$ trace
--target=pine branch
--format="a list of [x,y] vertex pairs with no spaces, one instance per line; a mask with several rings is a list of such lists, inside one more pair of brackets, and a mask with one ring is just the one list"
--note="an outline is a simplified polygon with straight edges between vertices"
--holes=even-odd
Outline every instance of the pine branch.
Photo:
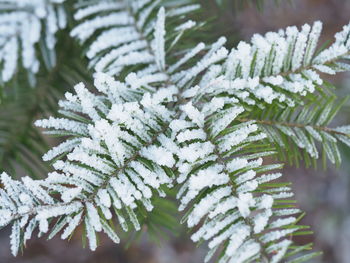
[[[257,126],[251,122],[245,122],[241,124],[229,126],[244,109],[232,100],[225,97],[216,97],[203,106],[202,110],[197,109],[190,103],[183,106],[185,119],[173,130],[178,141],[179,145],[177,168],[181,173],[177,181],[183,185],[177,197],[182,199],[180,209],[190,207],[185,217],[188,227],[200,226],[192,236],[192,240],[198,242],[209,241],[210,252],[206,258],[207,263],[215,252],[219,251],[219,262],[279,262],[287,255],[287,251],[295,249],[289,237],[303,228],[296,225],[297,218],[292,216],[300,211],[285,205],[279,206],[278,203],[291,203],[288,198],[292,196],[291,189],[283,184],[276,186],[269,182],[281,177],[280,173],[263,174],[261,173],[278,169],[281,165],[262,165],[262,157],[272,154],[262,149],[253,148],[248,152],[242,152],[242,148],[248,148],[259,142],[265,135],[259,132]],[[206,119],[206,123],[199,121]]]
[[[153,37],[156,11],[160,6],[160,1],[118,1],[114,2],[102,1],[96,1],[96,4],[85,7],[77,6],[78,10],[75,15],[75,19],[82,22],[72,30],[71,35],[79,40],[83,44],[88,44],[86,55],[90,61],[90,65],[96,72],[105,72],[111,75],[120,75],[127,68],[138,65],[136,74],[141,75],[147,73],[154,73],[157,69],[153,63],[157,63],[153,54],[155,51],[157,41],[153,43]],[[167,16],[168,19],[181,16],[198,9],[199,5],[182,5],[171,4]],[[195,22],[184,27],[179,27],[175,38],[187,30],[196,26]],[[177,19],[178,26],[181,20]],[[92,37],[94,39],[89,42]]]
[[[268,136],[269,141],[275,144],[280,153],[278,156],[283,161],[288,161],[292,164],[299,165],[299,160],[304,160],[307,166],[311,164],[316,165],[316,161],[319,157],[319,153],[316,147],[316,140],[320,143],[324,152],[323,156],[324,168],[326,165],[325,155],[333,163],[339,165],[341,160],[337,142],[340,141],[349,146],[349,134],[346,129],[332,128],[328,126],[340,110],[343,104],[347,101],[347,97],[340,101],[335,100],[335,97],[320,99],[298,108],[286,108],[282,110],[280,107],[271,105],[262,109],[255,107],[249,110],[251,112],[246,117],[239,119],[240,122],[255,121],[265,132]],[[303,155],[298,152],[302,150]]]
[[[38,121],[37,124],[44,127],[52,127],[57,129],[56,134],[64,131],[87,136],[88,129],[95,140],[100,137],[99,141],[95,142],[87,137],[79,139],[80,146],[76,147],[78,141],[68,144],[64,142],[49,152],[43,157],[48,160],[75,148],[67,157],[67,161],[56,161],[53,166],[64,173],[52,172],[46,180],[36,182],[24,180],[25,188],[21,188],[15,193],[18,197],[23,191],[33,193],[30,195],[39,196],[42,192],[47,196],[37,208],[28,210],[33,214],[36,221],[44,220],[43,225],[47,226],[46,219],[63,215],[74,217],[85,214],[82,209],[86,207],[88,217],[84,218],[90,242],[90,247],[93,251],[96,247],[95,230],[99,232],[103,228],[114,241],[118,240],[116,234],[112,234],[110,225],[102,219],[112,219],[110,209],[112,202],[116,213],[123,228],[127,230],[126,222],[121,214],[124,210],[130,218],[136,230],[141,228],[133,210],[139,207],[139,202],[149,211],[153,208],[149,200],[152,195],[152,188],[159,191],[163,195],[160,185],[172,183],[161,165],[172,166],[172,156],[162,147],[153,146],[167,127],[158,122],[166,121],[172,114],[162,106],[158,105],[158,100],[171,99],[171,89],[161,90],[152,97],[145,95],[140,104],[136,102],[130,102],[113,105],[107,119],[97,118],[93,105],[102,112],[106,112],[102,107],[101,102],[109,99],[89,93],[82,85],[76,85],[77,96],[67,93],[67,100],[60,103],[65,111],[74,109],[81,111],[95,120],[94,126],[63,119],[52,119]],[[95,82],[100,91],[110,89],[116,100],[126,97],[140,97],[139,93],[132,89],[126,92],[121,83],[114,82],[106,76],[100,75]],[[27,211],[21,215],[20,208],[12,209],[9,220],[21,219],[29,215]],[[57,195],[58,191],[61,201],[54,201],[50,196],[51,191]],[[13,182],[7,183],[8,179],[5,174],[3,181],[6,187],[10,187]],[[102,210],[103,218],[99,218],[95,206]],[[68,228],[73,231],[77,225],[78,221],[72,219],[75,225]],[[145,155],[151,156],[149,162],[144,159]],[[119,113],[124,112],[124,117],[119,120]],[[48,228],[41,229],[39,223],[40,232],[47,232]],[[138,188],[132,184],[133,180],[138,183]],[[113,120],[114,124],[110,125],[107,120]],[[138,130],[133,129],[133,125],[139,126]],[[81,100],[81,105],[77,104],[77,99]],[[115,90],[116,85],[120,88]],[[106,146],[101,147],[100,143]],[[117,142],[114,138],[119,138]],[[65,223],[70,223],[66,219]],[[89,226],[94,226],[94,230]]]
[[[62,108],[59,112],[69,118],[52,118],[36,122],[43,127],[56,129],[47,133],[53,134],[74,136],[44,155],[44,160],[50,160],[57,157],[61,158],[69,151],[66,161],[56,161],[53,166],[64,173],[51,173],[47,179],[38,183],[47,196],[59,193],[61,201],[57,201],[58,207],[52,207],[53,201],[41,204],[38,210],[33,210],[33,222],[42,220],[40,232],[48,232],[47,218],[64,215],[65,220],[56,223],[60,228],[64,227],[67,223],[72,222],[67,231],[72,232],[82,216],[86,214],[84,218],[91,249],[96,249],[95,231],[101,231],[100,224],[104,225],[108,235],[117,242],[116,234],[111,231],[111,226],[103,220],[112,216],[109,210],[109,206],[105,206],[106,199],[100,201],[99,196],[102,192],[104,196],[113,199],[114,210],[123,228],[127,230],[126,220],[121,214],[125,212],[133,223],[136,230],[140,228],[134,209],[139,209],[142,204],[148,211],[153,208],[148,199],[153,195],[149,187],[153,188],[163,195],[163,191],[159,188],[162,184],[171,182],[166,173],[171,171],[165,167],[173,162],[171,151],[165,147],[171,147],[171,142],[167,139],[165,130],[167,126],[160,123],[170,118],[173,114],[163,106],[157,104],[165,100],[170,103],[174,94],[178,98],[177,89],[174,84],[180,81],[185,84],[192,79],[172,80],[145,75],[143,79],[131,74],[126,79],[127,83],[116,82],[102,74],[97,74],[95,80],[95,85],[102,94],[95,95],[87,91],[81,84],[75,87],[77,95],[66,93],[66,101],[59,102]],[[224,50],[217,54],[222,44],[215,44],[204,58],[190,67],[192,77],[223,58]],[[10,215],[6,209],[3,222],[15,221],[13,226],[17,226],[18,209],[14,208]],[[182,64],[197,54],[189,51],[179,63],[172,68],[172,73],[180,69]],[[155,91],[151,84],[155,83],[157,88],[159,80],[168,84],[166,88],[160,89],[152,95],[145,93],[145,89]],[[87,210],[87,212],[65,209],[72,204],[73,198],[77,208]],[[109,136],[111,132],[116,135],[119,130],[120,136],[117,142]],[[34,191],[38,190],[30,184],[21,191]],[[121,110],[126,112],[124,118],[119,119],[118,114]],[[159,11],[158,21],[164,21],[162,11]],[[162,58],[161,52],[155,50],[154,56]],[[97,217],[95,211],[97,207],[101,212],[101,218]],[[155,33],[155,40],[165,37],[160,34]],[[17,253],[19,247],[13,246],[12,253]],[[46,215],[39,215],[41,210],[48,211]],[[53,233],[57,234],[59,228],[55,228]],[[108,125],[111,121],[115,122],[112,127]],[[164,146],[154,146],[158,143],[165,144]],[[152,105],[152,96],[156,104]],[[120,192],[124,187],[127,192]],[[32,223],[26,227],[34,227]],[[14,231],[13,237],[18,237]],[[140,128],[135,131],[134,126]],[[52,208],[55,212],[49,213]],[[20,215],[26,218],[27,214]],[[97,228],[92,228],[95,223]],[[137,110],[137,104],[141,107]],[[143,80],[148,82],[139,82]]]
[[298,128],[302,128],[304,129],[309,126],[310,127],[316,130],[326,132],[332,134],[342,135],[345,136],[349,136],[349,134],[339,131],[335,128],[324,127],[324,126],[311,125],[296,123],[280,122],[265,120],[257,120],[245,118],[241,118],[243,119],[238,119],[238,121],[243,122],[248,122],[252,121],[258,124],[264,125],[275,126],[285,126],[293,128],[297,127]]
[[[345,71],[349,69],[347,62],[349,55],[350,42],[348,36],[349,26],[345,26],[341,32],[337,33],[335,42],[329,47],[322,51],[315,53],[322,26],[321,22],[315,22],[312,27],[305,24],[299,32],[296,27],[288,27],[285,31],[281,29],[279,33],[269,32],[263,37],[260,35],[254,35],[250,44],[241,41],[238,46],[232,50],[227,60],[224,71],[225,79],[220,74],[216,81],[223,83],[218,85],[221,89],[226,88],[231,93],[235,93],[237,98],[241,98],[245,103],[254,104],[259,100],[270,104],[275,100],[288,106],[293,107],[300,103],[302,97],[314,92],[317,87],[322,85],[323,81],[318,72],[329,74],[334,74],[338,72]],[[256,97],[251,100],[246,99],[247,95],[244,91],[248,91],[252,97]]]
[[63,5],[64,0],[32,1],[23,0],[19,1],[7,0],[0,0],[0,26],[1,30],[0,39],[0,44],[1,80],[2,83],[10,81],[19,69],[18,61],[21,60],[23,68],[28,72],[28,79],[31,85],[35,86],[35,74],[38,72],[40,64],[37,54],[37,48],[40,44],[41,53],[48,53],[50,59],[46,61],[46,66],[51,70],[55,64],[55,53],[54,49],[56,42],[55,34],[60,29],[65,28],[67,23],[66,18],[66,14]]
[[[34,229],[38,228],[41,235],[51,230],[50,238],[62,231],[61,238],[69,238],[79,224],[84,224],[91,249],[95,250],[97,246],[96,232],[104,231],[116,244],[120,241],[111,221],[117,221],[126,232],[131,224],[138,231],[141,227],[139,215],[152,210],[157,196],[164,197],[166,188],[173,186],[174,180],[183,186],[178,193],[181,210],[188,208],[184,220],[190,228],[198,226],[198,231],[191,236],[194,241],[208,240],[210,249],[207,260],[218,250],[218,262],[304,262],[319,253],[303,253],[311,248],[311,244],[300,246],[292,242],[292,236],[308,234],[307,227],[298,224],[302,216],[290,198],[293,194],[288,183],[272,182],[282,176],[274,170],[282,168],[281,164],[263,165],[263,157],[272,155],[274,146],[263,140],[268,136],[260,129],[270,123],[290,123],[285,128],[300,129],[297,124],[324,128],[318,130],[324,136],[328,123],[337,111],[326,104],[320,113],[305,122],[308,108],[303,108],[295,120],[290,113],[279,120],[280,114],[272,118],[255,118],[254,114],[281,108],[281,103],[288,112],[310,97],[323,81],[315,70],[332,73],[348,68],[337,59],[349,59],[344,55],[350,48],[349,27],[345,27],[331,47],[314,55],[321,26],[317,21],[312,28],[305,24],[300,33],[294,26],[278,33],[268,33],[265,37],[254,35],[251,45],[242,42],[229,55],[224,46],[226,39],[220,38],[210,46],[200,43],[191,48],[180,50],[175,47],[183,32],[195,28],[196,22],[182,20],[177,17],[197,9],[199,5],[174,6],[171,1],[164,7],[159,7],[159,1],[137,0],[133,1],[80,2],[75,19],[83,21],[70,33],[88,48],[86,53],[92,67],[99,72],[94,74],[94,85],[97,90],[90,91],[81,83],[75,86],[75,93],[66,93],[65,100],[60,101],[59,116],[37,121],[38,126],[50,130],[45,133],[66,137],[65,141],[45,154],[42,159],[53,162],[55,170],[44,180],[33,180],[27,177],[15,182],[6,173],[1,176],[3,187],[0,191],[0,226],[12,224],[11,245],[13,255],[29,239]],[[349,126],[334,129],[340,137],[348,131]],[[171,25],[172,17],[182,24]],[[118,75],[118,81],[109,75]],[[260,107],[261,112],[254,110]]]
[[88,79],[85,72],[79,72],[76,68],[84,69],[85,65],[79,61],[78,64],[74,55],[79,51],[68,38],[64,37],[59,40],[63,52],[58,52],[57,63],[55,67],[51,70],[41,69],[37,76],[37,88],[29,88],[24,79],[15,77],[5,92],[6,96],[3,100],[0,106],[1,111],[0,118],[0,165],[2,170],[14,176],[19,177],[24,172],[34,178],[41,178],[45,176],[49,170],[48,165],[42,162],[41,156],[48,150],[47,141],[36,127],[33,126],[33,122],[40,116],[44,115],[48,115],[57,111],[57,103],[66,91],[71,89],[72,81],[68,78],[73,78]]

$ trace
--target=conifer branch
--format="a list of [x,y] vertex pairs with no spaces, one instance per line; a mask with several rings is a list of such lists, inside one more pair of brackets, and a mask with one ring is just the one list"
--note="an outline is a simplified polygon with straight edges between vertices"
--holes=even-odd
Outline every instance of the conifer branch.
[[[339,165],[341,161],[338,145],[339,140],[349,146],[350,144],[350,135],[347,127],[342,127],[330,128],[329,124],[334,118],[347,100],[347,96],[340,101],[337,101],[334,96],[325,97],[320,100],[316,97],[316,101],[296,108],[288,108],[282,109],[278,106],[271,105],[265,108],[260,108],[256,107],[249,109],[250,113],[238,121],[242,122],[249,121],[255,121],[266,133],[270,142],[274,143],[280,153],[279,156],[282,161],[287,161],[291,164],[295,163],[298,165],[300,160],[304,160],[307,167],[310,165],[316,166],[316,161],[319,157],[319,153],[315,143],[318,142],[324,152],[323,157],[327,157],[333,163]],[[323,165],[326,166],[326,159],[323,158]]]
[[273,126],[285,126],[293,128],[295,127],[304,129],[308,126],[316,130],[323,131],[328,133],[341,135],[346,136],[350,136],[347,133],[336,130],[336,128],[325,127],[323,126],[311,125],[296,123],[282,122],[267,120],[260,120],[245,118],[240,118],[242,119],[238,119],[238,121],[243,123],[252,121],[258,124]]
[[[290,198],[294,195],[288,183],[273,182],[283,175],[277,171],[283,164],[263,164],[264,157],[269,156],[281,148],[295,152],[301,147],[314,159],[319,154],[312,141],[319,139],[331,161],[337,162],[339,158],[335,145],[338,139],[349,144],[349,127],[327,128],[339,108],[330,103],[311,108],[301,104],[304,98],[310,98],[323,82],[317,71],[330,74],[349,69],[347,62],[350,48],[349,26],[345,26],[331,46],[317,54],[316,49],[322,23],[317,22],[311,27],[305,24],[300,31],[295,27],[262,36],[254,35],[251,44],[242,42],[229,53],[224,46],[226,41],[224,36],[209,46],[199,42],[192,48],[174,51],[183,32],[195,29],[197,22],[183,20],[186,14],[198,9],[198,5],[187,2],[179,6],[170,1],[162,7],[159,1],[135,0],[131,1],[107,1],[79,2],[74,17],[79,23],[71,32],[71,36],[77,39],[85,49],[90,65],[95,71],[94,80],[95,91],[89,91],[83,83],[76,85],[74,94],[67,92],[60,104],[59,116],[37,121],[36,126],[48,129],[47,134],[69,137],[42,157],[46,161],[52,161],[55,169],[45,180],[33,180],[28,177],[16,182],[6,174],[1,175],[0,206],[0,226],[12,224],[11,247],[14,256],[37,227],[40,235],[51,230],[50,238],[61,232],[62,239],[68,238],[80,224],[84,224],[90,248],[95,251],[97,244],[96,233],[103,231],[116,243],[121,242],[111,222],[116,220],[124,231],[128,231],[131,224],[137,230],[142,229],[138,215],[144,212],[151,213],[154,199],[165,196],[164,188],[181,185],[178,195],[180,211],[187,210],[183,220],[189,228],[197,228],[191,239],[196,242],[207,241],[210,249],[206,262],[217,252],[218,263],[235,262],[303,262],[319,254],[306,252],[312,244],[298,245],[292,240],[293,235],[310,234],[299,222],[302,215]],[[283,140],[292,140],[297,147],[283,148],[277,138],[282,137],[274,128],[284,134]],[[181,22],[170,26],[169,20]],[[282,114],[268,114],[282,110]]]
[[238,46],[232,50],[226,62],[224,72],[226,79],[231,81],[226,84],[237,93],[237,97],[242,97],[242,91],[246,90],[256,99],[244,101],[249,104],[255,104],[257,99],[270,104],[275,100],[290,107],[298,106],[299,102],[292,96],[302,97],[314,92],[317,87],[322,85],[323,81],[318,72],[329,74],[334,74],[338,72],[347,71],[350,66],[346,63],[349,58],[349,54],[350,42],[348,36],[349,26],[344,26],[343,30],[336,34],[334,43],[324,50],[317,53],[315,52],[320,34],[322,29],[322,25],[319,21],[314,23],[312,27],[305,24],[300,31],[295,27],[290,27],[277,33],[269,32],[264,37],[257,34],[252,37],[251,44],[240,42]]
[[53,68],[56,62],[54,49],[56,42],[55,35],[59,29],[65,29],[67,22],[66,13],[63,4],[64,0],[31,1],[25,0],[20,1],[6,0],[0,0],[0,26],[1,30],[0,37],[0,62],[2,62],[1,71],[1,82],[5,83],[11,80],[16,72],[20,70],[18,63],[20,59],[23,67],[28,73],[28,78],[29,82],[33,87],[35,84],[35,74],[38,72],[40,64],[37,54],[37,50],[39,45],[41,54],[45,59],[46,65],[49,69]]

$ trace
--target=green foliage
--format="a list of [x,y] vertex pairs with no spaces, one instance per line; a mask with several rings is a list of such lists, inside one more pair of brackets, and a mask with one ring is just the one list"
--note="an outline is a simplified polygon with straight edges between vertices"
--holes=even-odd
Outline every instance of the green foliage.
[[[297,166],[302,159],[307,166],[314,165],[321,152],[325,166],[327,159],[339,166],[340,160],[338,141],[350,145],[350,126],[332,128],[328,127],[347,98],[338,101],[319,72],[331,74],[348,70],[350,43],[348,26],[338,33],[333,45],[315,53],[322,26],[318,21],[312,26],[304,25],[301,30],[293,27],[263,36],[255,35],[250,44],[241,41],[230,53],[224,46],[226,38],[222,37],[210,45],[199,43],[206,23],[187,20],[197,17],[199,6],[191,1],[96,1],[77,1],[74,19],[68,18],[70,27],[77,20],[69,35],[78,39],[80,47],[68,37],[68,30],[58,34],[57,62],[54,63],[53,52],[42,44],[40,62],[46,65],[36,76],[37,87],[29,90],[20,70],[4,90],[4,99],[0,107],[0,154],[3,170],[18,176],[17,166],[34,176],[40,176],[50,170],[39,159],[47,147],[45,138],[31,125],[34,119],[57,112],[57,101],[60,106],[57,116],[37,121],[37,126],[50,129],[45,133],[67,139],[46,153],[42,159],[52,162],[55,171],[42,180],[32,180],[29,176],[14,181],[5,173],[1,174],[0,205],[0,226],[12,224],[11,249],[14,256],[31,236],[34,229],[39,229],[39,235],[49,232],[49,239],[61,232],[62,239],[70,238],[79,225],[84,225],[83,241],[94,251],[99,243],[99,232],[103,232],[116,243],[121,242],[116,232],[133,229],[130,242],[141,235],[140,229],[147,230],[152,238],[178,230],[175,196],[180,200],[179,211],[185,210],[182,222],[195,232],[192,236],[193,241],[200,243],[209,241],[208,261],[215,253],[219,262],[304,262],[320,254],[310,251],[312,244],[298,245],[295,237],[312,234],[308,227],[300,224],[304,215],[298,208],[289,183],[280,182],[282,164],[268,163],[269,156],[276,153],[281,160]],[[260,6],[264,1],[248,1]],[[72,7],[66,2],[67,15]],[[244,1],[234,1],[232,5],[240,5]],[[88,60],[81,57],[82,52]]]
[[41,157],[48,149],[48,141],[37,128],[33,126],[33,122],[40,116],[45,116],[57,112],[57,106],[58,100],[62,98],[63,94],[71,89],[77,79],[91,82],[89,74],[87,72],[85,62],[80,58],[79,51],[80,50],[66,34],[61,34],[58,45],[62,48],[58,52],[58,59],[57,64],[51,71],[43,67],[37,76],[37,83],[35,88],[30,87],[26,80],[21,78],[21,73],[3,87],[4,97],[0,105],[0,169],[16,176],[27,174],[33,177],[45,177],[49,169],[48,165],[42,161]]
[[323,87],[318,88],[324,93],[319,96],[311,95],[303,105],[295,107],[282,107],[276,104],[252,107],[248,109],[248,112],[239,120],[243,122],[248,121],[255,121],[268,136],[267,140],[273,143],[278,151],[278,158],[282,161],[287,162],[291,165],[299,166],[300,161],[303,161],[307,167],[312,166],[316,167],[318,159],[322,156],[323,167],[327,166],[327,158],[331,163],[340,166],[341,158],[337,143],[342,142],[349,145],[349,141],[350,134],[345,131],[340,131],[339,128],[330,128],[329,125],[337,115],[337,114],[348,99],[348,96],[340,100],[332,93],[332,91]]

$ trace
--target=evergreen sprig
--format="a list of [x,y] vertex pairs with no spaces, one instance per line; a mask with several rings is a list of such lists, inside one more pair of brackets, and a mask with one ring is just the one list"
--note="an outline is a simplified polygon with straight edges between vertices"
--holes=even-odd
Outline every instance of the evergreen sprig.
[[246,116],[239,119],[242,122],[253,121],[267,134],[269,142],[273,143],[279,152],[279,159],[298,166],[300,161],[303,160],[307,166],[317,166],[317,161],[320,156],[319,149],[321,147],[323,164],[326,168],[327,157],[330,162],[339,166],[341,161],[341,158],[338,146],[339,141],[350,146],[350,136],[349,132],[346,128],[334,127],[328,127],[331,122],[348,99],[347,96],[341,100],[337,99],[334,94],[328,94],[328,97],[317,98],[317,101],[313,101],[301,106],[281,108],[275,105],[269,105],[265,108],[255,107],[246,112]]
[[13,78],[16,72],[20,69],[17,62],[21,60],[23,68],[28,72],[28,79],[33,87],[35,80],[35,75],[38,71],[40,65],[37,53],[37,46],[40,46],[41,53],[50,54],[46,66],[52,68],[55,64],[55,49],[56,39],[55,35],[59,29],[64,29],[67,24],[67,17],[65,9],[63,5],[64,0],[37,0],[31,1],[25,0],[21,1],[5,0],[0,0],[0,44],[1,82],[7,82]]
[[[336,144],[338,139],[348,144],[349,126],[331,128],[327,126],[341,107],[331,98],[327,100],[321,91],[323,83],[320,72],[331,74],[347,70],[350,49],[349,26],[345,26],[331,46],[316,53],[322,23],[317,22],[312,26],[304,25],[300,31],[295,26],[262,36],[254,35],[250,44],[242,42],[230,52],[224,47],[226,40],[223,36],[209,46],[199,42],[191,48],[178,44],[185,31],[194,32],[201,23],[186,20],[187,14],[200,7],[187,1],[164,1],[137,0],[129,1],[79,1],[74,19],[80,22],[70,33],[83,46],[91,67],[97,72],[93,74],[95,90],[89,89],[82,82],[74,86],[74,93],[68,92],[60,102],[58,116],[36,121],[37,126],[48,129],[45,133],[63,137],[64,141],[43,155],[44,161],[51,161],[55,170],[42,180],[33,180],[29,176],[16,181],[5,173],[1,174],[0,205],[0,227],[12,224],[11,249],[15,256],[37,228],[40,236],[49,232],[49,239],[61,232],[62,239],[70,237],[79,225],[85,225],[83,235],[88,238],[90,249],[95,250],[98,244],[97,233],[103,231],[117,244],[120,240],[115,222],[126,232],[132,227],[137,231],[141,229],[140,215],[150,213],[159,198],[164,198],[168,188],[178,187],[179,211],[186,210],[183,220],[194,232],[191,237],[196,243],[207,241],[210,249],[206,261],[216,254],[218,262],[304,262],[320,253],[310,251],[312,244],[298,245],[292,236],[310,234],[309,227],[298,224],[304,215],[296,206],[290,184],[277,181],[283,164],[267,163],[267,157],[283,149],[288,159],[301,148],[314,160],[319,155],[313,141],[319,140],[330,160],[337,163],[339,159]],[[326,101],[315,105],[317,98]],[[291,142],[287,147],[280,143]]]

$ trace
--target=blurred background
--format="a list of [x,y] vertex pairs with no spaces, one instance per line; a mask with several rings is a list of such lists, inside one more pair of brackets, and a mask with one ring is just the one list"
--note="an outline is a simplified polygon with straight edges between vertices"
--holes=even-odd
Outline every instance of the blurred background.
[[[319,263],[350,263],[350,150],[342,147],[343,162],[338,170],[330,164],[325,171],[321,166],[316,169],[310,169],[285,167],[285,180],[293,182],[294,190],[300,206],[307,214],[302,223],[310,225],[315,233],[308,241],[313,240],[316,250],[324,250],[324,256],[313,261]],[[248,41],[255,32],[263,34],[268,31],[273,31],[292,25],[300,26],[306,23],[311,23],[316,20],[321,20],[325,26],[322,40],[331,40],[335,32],[339,31],[343,25],[349,23],[350,15],[350,0],[267,0],[263,1],[247,0],[202,0],[205,10],[205,19],[212,18],[214,32],[218,35],[223,35],[229,38],[229,45],[233,46],[240,40]],[[14,259],[10,254],[9,239],[10,228],[0,232],[0,263],[86,263],[195,263],[202,263],[206,250],[205,245],[197,248],[191,242],[186,232],[179,226],[175,226],[176,231],[167,238],[162,238],[158,243],[154,242],[145,233],[137,238],[137,242],[126,243],[117,246],[107,239],[102,238],[100,247],[93,253],[82,247],[80,235],[76,233],[70,242],[63,241],[58,238],[47,242],[45,238],[31,240],[23,254]],[[337,86],[336,93],[341,96],[350,94],[350,74],[341,74],[328,79]],[[335,126],[350,123],[350,103],[332,124]]]

